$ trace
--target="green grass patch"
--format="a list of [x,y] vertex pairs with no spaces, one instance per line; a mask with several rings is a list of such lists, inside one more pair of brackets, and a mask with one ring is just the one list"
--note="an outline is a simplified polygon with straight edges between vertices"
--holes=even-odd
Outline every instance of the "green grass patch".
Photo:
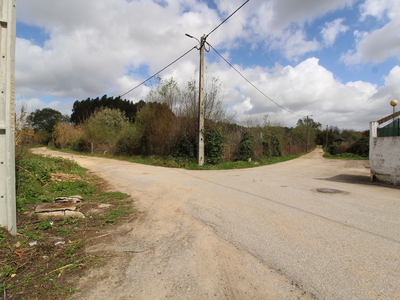
[[368,160],[369,158],[370,157],[365,157],[361,156],[351,153],[342,153],[340,154],[332,155],[327,152],[325,152],[323,156],[324,158],[333,159],[351,160]]
[[[85,253],[84,247],[87,240],[102,235],[101,227],[115,224],[122,220],[132,220],[135,216],[130,195],[118,192],[105,192],[107,184],[98,177],[92,175],[74,162],[63,158],[37,155],[18,149],[16,162],[17,194],[18,207],[17,214],[17,223],[18,235],[12,237],[4,228],[0,228],[0,297],[7,294],[7,299],[64,299],[76,290],[68,277],[82,274],[82,270],[87,267],[94,267],[102,264],[103,258],[90,256]],[[51,202],[58,196],[68,196],[80,194],[83,198],[83,203],[79,210],[86,215],[86,219],[79,219],[69,218],[61,220],[38,220],[30,213],[25,210],[33,211],[38,203]],[[98,209],[101,203],[111,204],[109,207]],[[91,243],[102,242],[102,237],[91,240]]]
[[247,161],[240,161],[230,162],[222,161],[221,163],[213,165],[211,164],[206,164],[202,166],[199,166],[196,159],[192,158],[182,158],[170,156],[158,156],[154,155],[148,156],[115,156],[108,154],[105,155],[101,154],[95,154],[78,152],[67,149],[59,149],[51,148],[54,150],[68,153],[91,156],[122,160],[130,162],[148,165],[176,168],[182,168],[190,170],[216,170],[235,169],[250,168],[273,164],[290,160],[297,158],[305,153],[294,155],[275,157],[265,157],[253,160],[249,162]]

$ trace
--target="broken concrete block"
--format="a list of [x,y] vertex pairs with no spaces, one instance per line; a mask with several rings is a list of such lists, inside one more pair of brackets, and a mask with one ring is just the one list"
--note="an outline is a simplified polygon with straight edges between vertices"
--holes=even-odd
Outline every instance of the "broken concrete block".
[[62,197],[58,197],[53,201],[56,203],[62,203],[66,202],[77,203],[81,203],[83,199],[82,198],[81,196],[77,195],[76,196]]
[[78,218],[82,219],[85,218],[84,214],[80,212],[76,211],[71,211],[65,210],[67,211],[62,211],[42,212],[37,212],[36,215],[39,220],[62,220],[69,217]]
[[64,202],[66,203],[44,203],[40,204],[36,207],[35,212],[48,212],[59,211],[63,211],[67,210],[74,211],[77,209],[77,204],[68,202]]

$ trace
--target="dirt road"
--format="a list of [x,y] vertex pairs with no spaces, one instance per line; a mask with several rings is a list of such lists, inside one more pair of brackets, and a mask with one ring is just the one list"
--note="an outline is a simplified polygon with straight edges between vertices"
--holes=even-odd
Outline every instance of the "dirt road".
[[250,169],[218,171],[192,171],[149,166],[114,160],[59,153],[40,148],[34,152],[72,158],[84,167],[106,179],[115,190],[131,194],[140,213],[139,219],[118,228],[109,242],[87,248],[88,252],[112,254],[106,267],[94,270],[78,282],[80,291],[73,295],[71,299],[290,299],[400,299],[400,189],[370,183],[365,161],[351,161],[329,160],[322,158],[322,150],[318,149],[298,159],[278,164]]

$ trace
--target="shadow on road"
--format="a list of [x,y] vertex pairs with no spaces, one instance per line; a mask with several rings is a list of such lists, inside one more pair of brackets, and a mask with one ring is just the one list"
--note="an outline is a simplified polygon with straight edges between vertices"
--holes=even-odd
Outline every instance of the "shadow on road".
[[353,184],[359,184],[372,186],[376,186],[385,187],[393,189],[400,189],[400,186],[397,186],[386,184],[376,182],[372,182],[370,181],[370,177],[367,175],[355,175],[345,174],[341,174],[328,178],[317,178],[315,179],[319,180],[348,183]]

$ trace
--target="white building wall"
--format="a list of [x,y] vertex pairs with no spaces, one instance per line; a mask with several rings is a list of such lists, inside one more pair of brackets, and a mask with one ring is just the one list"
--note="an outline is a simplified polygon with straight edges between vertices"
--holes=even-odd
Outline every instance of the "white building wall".
[[370,122],[370,152],[369,156],[370,160],[370,168],[371,180],[396,185],[400,185],[400,137],[397,136],[393,137],[377,137],[378,122]]

